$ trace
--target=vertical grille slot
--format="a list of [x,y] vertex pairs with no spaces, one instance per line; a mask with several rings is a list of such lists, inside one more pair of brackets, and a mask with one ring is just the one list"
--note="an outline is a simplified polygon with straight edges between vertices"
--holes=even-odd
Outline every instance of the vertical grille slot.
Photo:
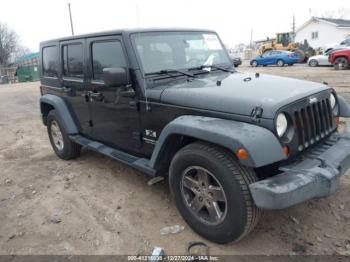
[[323,111],[321,107],[321,103],[319,101],[317,104],[318,114],[320,119],[321,127],[321,138],[325,137],[324,136],[325,126],[325,119],[323,115]]
[[326,107],[326,103],[324,99],[321,103],[322,103],[323,115],[325,119],[325,134],[328,134],[330,127],[328,112],[328,111]]
[[333,114],[330,103],[329,99],[327,99],[326,102],[326,108],[328,113],[328,117],[330,125],[330,131],[334,129],[335,123],[334,124]]
[[307,109],[307,113],[309,120],[310,124],[311,136],[310,142],[312,145],[315,141],[315,139],[317,135],[316,133],[315,120],[313,112],[310,105],[309,107],[308,105]]
[[295,116],[296,128],[298,134],[299,144],[299,148],[297,149],[301,150],[303,149],[304,141],[304,130],[299,113],[297,110],[294,115]]
[[320,120],[318,112],[317,107],[314,103],[312,106],[315,122],[316,134],[316,141],[318,141],[321,135],[321,127]]
[[329,99],[324,99],[300,109],[294,112],[294,117],[296,132],[298,136],[298,150],[300,151],[323,138],[335,129],[335,124]]
[[309,143],[307,142],[310,140],[311,136],[310,131],[311,131],[309,127],[309,123],[308,119],[306,115],[305,109],[301,109],[301,115],[303,126],[304,133],[305,135],[304,146],[307,147],[308,147]]

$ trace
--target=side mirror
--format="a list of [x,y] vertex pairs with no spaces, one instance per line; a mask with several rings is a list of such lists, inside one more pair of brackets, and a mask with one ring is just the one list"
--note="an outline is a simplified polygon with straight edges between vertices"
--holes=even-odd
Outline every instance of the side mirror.
[[107,87],[119,87],[128,84],[127,73],[125,68],[119,67],[117,68],[104,68],[103,71],[103,78],[104,82]]

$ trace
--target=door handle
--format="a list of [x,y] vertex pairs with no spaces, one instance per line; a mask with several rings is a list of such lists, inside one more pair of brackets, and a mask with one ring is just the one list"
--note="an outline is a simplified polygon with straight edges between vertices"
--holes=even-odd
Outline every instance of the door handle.
[[63,91],[68,93],[69,92],[72,90],[70,87],[63,86]]
[[119,92],[119,93],[122,97],[126,97],[133,98],[135,97],[135,93],[134,89],[127,89],[129,90],[124,90]]
[[102,93],[98,92],[89,91],[88,94],[89,97],[94,100],[98,101],[102,101],[104,98]]

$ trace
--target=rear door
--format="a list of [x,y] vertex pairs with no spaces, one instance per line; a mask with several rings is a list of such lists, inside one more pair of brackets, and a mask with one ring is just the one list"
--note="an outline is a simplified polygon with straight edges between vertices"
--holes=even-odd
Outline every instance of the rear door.
[[86,66],[84,54],[85,42],[84,38],[79,40],[65,41],[60,43],[60,55],[62,70],[62,85],[64,96],[69,105],[77,123],[78,123],[80,128],[80,133],[88,135],[91,131],[89,123],[90,117],[89,112],[88,101],[86,97],[87,92],[86,77]]
[[124,96],[122,90],[127,87],[108,87],[104,84],[103,77],[103,68],[109,68],[124,67],[128,72],[128,66],[127,57],[124,49],[121,34],[115,36],[88,38],[87,41],[89,62],[89,76],[88,83],[90,92],[90,103],[92,122],[92,134],[93,138],[113,146],[127,151],[136,153],[141,145],[139,118],[139,112],[137,108],[136,96],[132,97]]

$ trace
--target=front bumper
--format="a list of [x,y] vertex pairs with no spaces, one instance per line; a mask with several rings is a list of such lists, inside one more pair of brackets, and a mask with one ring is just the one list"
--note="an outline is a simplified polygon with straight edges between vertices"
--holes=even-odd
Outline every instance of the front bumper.
[[329,195],[337,190],[339,186],[339,177],[345,173],[350,166],[350,134],[340,135],[336,132],[325,140],[306,151],[291,163],[286,164],[280,167],[281,173],[275,176],[250,184],[250,191],[257,207],[264,209],[283,209],[308,200],[319,197],[324,197]]

